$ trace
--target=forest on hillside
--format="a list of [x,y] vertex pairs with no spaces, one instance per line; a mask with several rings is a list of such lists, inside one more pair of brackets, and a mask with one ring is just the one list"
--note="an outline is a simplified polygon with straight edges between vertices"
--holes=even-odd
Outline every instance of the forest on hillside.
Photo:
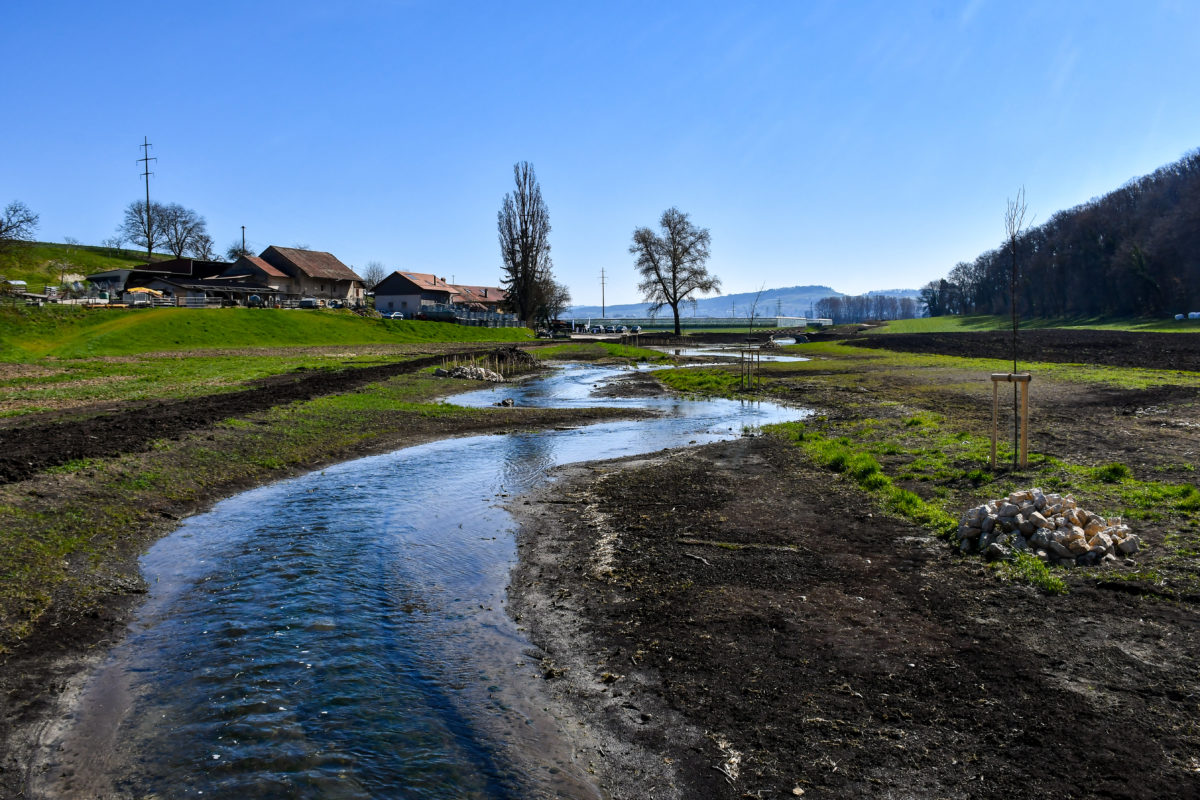
[[[1032,317],[1119,316],[1153,316],[1200,311],[1200,152],[1198,148],[1175,162],[1082,205],[1056,213],[1048,221],[1021,234],[1016,243],[1016,298],[1019,314]],[[953,314],[1010,314],[1011,247],[1007,241],[1002,246],[955,266],[946,278],[928,283],[920,294],[930,316]]]

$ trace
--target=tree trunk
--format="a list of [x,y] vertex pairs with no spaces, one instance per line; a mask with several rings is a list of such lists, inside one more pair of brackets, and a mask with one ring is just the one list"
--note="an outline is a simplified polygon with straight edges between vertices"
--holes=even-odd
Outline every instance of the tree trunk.
[[674,333],[677,337],[681,335],[680,315],[679,311],[678,304],[672,304],[671,306],[674,318]]

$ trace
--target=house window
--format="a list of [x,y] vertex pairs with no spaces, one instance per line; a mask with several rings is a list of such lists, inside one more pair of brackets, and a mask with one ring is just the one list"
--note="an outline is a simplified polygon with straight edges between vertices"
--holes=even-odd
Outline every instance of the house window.
[[407,307],[407,301],[401,301],[401,307],[406,309]]

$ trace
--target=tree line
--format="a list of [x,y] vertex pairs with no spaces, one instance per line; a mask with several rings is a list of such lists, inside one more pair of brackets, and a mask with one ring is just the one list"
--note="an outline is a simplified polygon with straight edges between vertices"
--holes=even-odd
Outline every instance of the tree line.
[[[921,289],[921,299],[931,316],[954,314],[1009,314],[1015,309],[1021,316],[1040,318],[1084,316],[1157,316],[1200,310],[1200,148],[1146,176],[1132,180],[1115,191],[1071,209],[1058,212],[1040,226],[1030,228],[972,261],[958,263],[945,278],[930,282]],[[1013,257],[1017,266],[1015,293],[1010,286]]]
[[853,296],[832,296],[820,299],[813,306],[818,318],[832,319],[835,324],[863,322],[869,320],[893,320],[914,318],[921,315],[921,307],[913,297],[874,294]]

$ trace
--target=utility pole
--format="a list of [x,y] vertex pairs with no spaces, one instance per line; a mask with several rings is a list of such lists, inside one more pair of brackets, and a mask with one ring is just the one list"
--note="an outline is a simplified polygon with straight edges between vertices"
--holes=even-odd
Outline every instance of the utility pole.
[[246,251],[245,232],[245,226],[243,225],[241,226],[242,236],[242,255],[244,255],[248,252]]
[[148,142],[148,137],[144,137],[144,144],[142,145],[144,152],[143,158],[137,161],[144,164],[144,171],[141,175],[145,178],[146,196],[146,225],[147,247],[147,266],[152,262],[152,248],[153,244],[151,208],[150,203],[149,178],[153,173],[148,170],[150,161],[156,161],[157,159],[148,156],[149,148],[152,144]]
[[602,319],[607,317],[606,316],[605,291],[606,279],[604,268],[602,266],[600,279],[602,292]]

